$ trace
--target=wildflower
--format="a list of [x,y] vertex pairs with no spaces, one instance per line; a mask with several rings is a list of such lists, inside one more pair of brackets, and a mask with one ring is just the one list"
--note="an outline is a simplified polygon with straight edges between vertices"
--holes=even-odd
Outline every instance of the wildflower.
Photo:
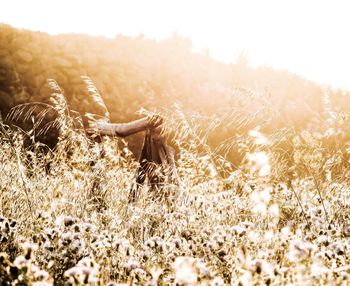
[[182,242],[180,238],[175,238],[173,242],[176,248],[180,248],[181,244],[181,242]]
[[17,268],[21,268],[25,267],[28,263],[27,259],[23,256],[22,255],[17,257],[16,257],[13,263]]
[[268,242],[271,241],[272,241],[273,237],[274,239],[274,235],[273,231],[267,231],[264,236],[264,240]]
[[52,282],[48,281],[36,281],[38,282],[33,282],[33,284],[31,285],[36,286],[52,286],[53,284]]
[[293,262],[297,262],[302,260],[306,258],[311,256],[312,252],[314,251],[316,247],[312,244],[311,243],[299,240],[293,240],[290,244],[289,259]]
[[77,219],[70,216],[60,216],[56,219],[55,223],[57,226],[62,227],[66,227],[74,225],[77,221]]
[[155,247],[155,243],[152,239],[148,239],[145,243],[146,247],[150,248],[154,248]]
[[172,243],[168,242],[164,242],[161,246],[163,253],[171,253],[175,247],[176,246]]
[[271,170],[271,167],[269,163],[269,159],[266,153],[264,152],[254,152],[256,153],[252,153],[248,154],[248,160],[252,166],[254,171],[255,170],[258,171],[258,175],[262,177],[265,176],[269,175]]
[[238,225],[236,225],[232,227],[232,229],[233,233],[238,235],[241,236],[245,235],[246,233],[246,228],[243,227]]
[[132,270],[140,267],[140,263],[134,258],[130,258],[126,264],[125,263],[124,268],[128,274]]
[[281,230],[281,232],[282,236],[287,238],[290,234],[290,228],[288,227],[283,227]]
[[45,271],[43,270],[39,270],[34,273],[34,277],[38,280],[45,280],[49,278],[49,274]]
[[30,258],[31,260],[32,254],[33,252],[37,250],[38,246],[35,244],[28,242],[26,242],[22,244],[22,248],[24,249],[25,253],[25,259],[29,260]]
[[253,212],[260,215],[265,216],[267,212],[266,207],[266,205],[264,203],[260,202],[258,202],[253,208]]
[[329,237],[325,235],[321,235],[317,237],[316,242],[319,245],[323,245],[328,246],[329,244]]
[[67,233],[63,233],[61,239],[62,237],[62,244],[66,246],[66,245],[70,244],[73,240],[73,233],[69,232],[65,232]]
[[277,204],[274,204],[270,206],[269,209],[269,213],[271,217],[275,218],[279,218],[279,208]]
[[311,268],[311,272],[315,277],[319,277],[325,274],[327,274],[331,271],[328,268],[323,265],[321,261],[317,261],[313,263],[312,262]]
[[252,261],[249,263],[249,268],[252,273],[255,273],[260,274],[264,273],[268,275],[273,275],[274,270],[272,266],[266,261],[261,259],[257,259]]
[[200,261],[196,264],[199,273],[199,277],[203,279],[210,279],[212,276],[211,272],[209,270],[204,262]]
[[150,281],[148,281],[147,285],[150,286],[154,286],[158,285],[158,281],[160,276],[163,272],[163,270],[155,268],[152,268],[150,271],[152,277]]
[[93,259],[86,257],[81,260],[80,260],[76,266],[66,271],[64,275],[69,278],[71,282],[78,281],[83,284],[92,283],[98,282],[97,281],[99,273],[99,266]]
[[[120,284],[115,282],[109,282],[108,281],[107,286],[120,286]],[[124,284],[125,286],[128,284]]]
[[177,283],[181,285],[195,285],[197,281],[197,276],[196,261],[194,258],[190,257],[177,257],[174,263],[175,277],[175,283]]
[[252,279],[252,275],[250,271],[245,271],[242,276],[239,277],[238,285],[247,286],[249,286],[253,284]]
[[255,191],[251,193],[250,199],[253,206],[253,212],[264,216],[267,214],[267,206],[270,200],[271,196],[270,194],[271,190],[269,188],[262,191]]
[[84,223],[80,226],[86,231],[84,232],[92,232],[96,230],[96,227],[92,224],[88,223]]
[[216,277],[210,282],[210,286],[221,286],[225,285],[225,284],[222,278],[218,277]]
[[269,144],[269,140],[263,134],[257,130],[250,130],[247,134],[253,138],[254,138],[255,144],[260,145],[267,145]]
[[84,247],[84,241],[82,240],[76,239],[72,242],[71,247],[72,251],[76,253],[80,250],[82,250]]
[[136,276],[142,279],[145,279],[147,275],[147,274],[143,269],[138,267],[139,268],[135,268],[133,271]]
[[329,248],[333,250],[335,254],[336,253],[338,255],[344,255],[344,250],[342,245],[340,244],[342,243],[337,242],[333,242],[333,243],[329,245]]

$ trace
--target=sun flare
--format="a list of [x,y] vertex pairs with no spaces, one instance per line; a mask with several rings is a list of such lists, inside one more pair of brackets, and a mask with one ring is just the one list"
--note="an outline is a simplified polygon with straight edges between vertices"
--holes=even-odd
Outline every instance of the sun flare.
[[196,51],[209,52],[211,56],[224,62],[234,62],[239,54],[246,54],[252,66],[268,65],[280,69],[286,69],[323,84],[341,88],[350,88],[350,42],[347,37],[350,20],[347,14],[349,3],[341,0],[331,1],[281,1],[273,0],[261,1],[257,0],[241,1],[164,1],[160,0],[142,1],[109,1],[81,0],[45,1],[41,0],[31,1],[12,0],[4,2],[0,11],[0,21],[19,27],[48,32],[53,34],[64,33],[84,33],[92,35],[102,35],[113,38],[117,34],[132,36],[143,34],[147,37],[162,39],[169,37],[175,32],[190,38]]

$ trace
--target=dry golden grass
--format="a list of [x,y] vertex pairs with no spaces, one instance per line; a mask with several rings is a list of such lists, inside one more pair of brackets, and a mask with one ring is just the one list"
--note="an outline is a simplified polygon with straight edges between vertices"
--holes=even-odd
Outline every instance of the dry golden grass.
[[[9,129],[4,123],[0,123],[0,253],[0,284],[5,285],[115,285],[122,283],[128,285],[303,285],[328,284],[347,285],[349,281],[350,226],[349,222],[350,198],[346,142],[341,141],[330,122],[324,135],[305,131],[298,134],[292,130],[280,130],[268,136],[254,130],[227,144],[239,144],[243,160],[240,166],[234,167],[207,144],[207,134],[196,125],[199,119],[184,114],[179,108],[170,114],[165,111],[166,127],[172,134],[179,152],[177,163],[181,186],[164,185],[158,192],[142,185],[138,200],[132,204],[128,200],[129,192],[135,180],[136,163],[121,139],[104,137],[102,143],[92,143],[81,129],[76,129],[62,94],[57,89],[54,104],[60,119],[60,140],[54,152],[48,151],[38,143],[28,149],[23,142],[23,134]],[[291,152],[281,152],[279,145],[285,141],[289,142]],[[211,121],[206,133],[216,125]],[[229,120],[227,113],[221,119]]]

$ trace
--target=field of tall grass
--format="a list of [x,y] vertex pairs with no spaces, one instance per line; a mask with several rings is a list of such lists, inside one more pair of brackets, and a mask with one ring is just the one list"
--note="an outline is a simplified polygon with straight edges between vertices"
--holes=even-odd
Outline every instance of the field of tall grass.
[[[281,128],[265,135],[257,127],[240,136],[226,140],[215,151],[208,143],[210,131],[218,125],[227,125],[233,122],[245,124],[248,114],[217,114],[215,118],[202,118],[182,111],[180,107],[159,111],[164,120],[164,129],[177,152],[176,163],[181,182],[179,186],[167,184],[155,189],[146,184],[140,187],[137,201],[130,202],[129,193],[134,183],[138,163],[122,138],[102,137],[99,143],[91,139],[80,126],[79,118],[69,110],[65,98],[57,87],[51,98],[57,119],[52,124],[60,131],[58,145],[52,150],[35,140],[38,127],[28,131],[11,128],[2,119],[0,128],[0,285],[316,285],[348,285],[350,277],[350,234],[349,145],[346,139],[347,116],[332,110],[325,92],[322,128],[314,132],[307,130],[297,131],[291,128]],[[12,111],[12,116],[31,120],[36,127],[43,113],[35,114],[32,105]],[[234,145],[242,161],[235,166],[224,157]],[[241,91],[241,97],[250,95]]]

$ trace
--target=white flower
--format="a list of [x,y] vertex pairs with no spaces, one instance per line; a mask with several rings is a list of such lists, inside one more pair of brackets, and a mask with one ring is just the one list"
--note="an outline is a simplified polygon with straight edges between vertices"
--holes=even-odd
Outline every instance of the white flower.
[[330,272],[331,271],[320,262],[313,262],[311,266],[311,271],[314,276],[319,277]]
[[268,137],[267,139],[262,133],[257,130],[250,130],[248,134],[255,139],[255,144],[260,145],[268,145],[269,143]]
[[196,263],[196,259],[191,257],[177,257],[174,263],[175,277],[175,283],[182,285],[195,285],[197,282],[197,274]]
[[45,271],[43,270],[39,270],[34,273],[34,277],[39,280],[45,280],[49,278],[49,274]]
[[290,248],[288,258],[289,256],[289,260],[293,262],[297,262],[302,260],[306,258],[311,256],[316,247],[311,243],[305,241],[297,240],[293,240],[290,244]]
[[252,261],[249,263],[249,268],[251,271],[259,274],[264,273],[270,276],[274,275],[273,274],[273,267],[266,261],[261,259],[257,259]]
[[251,272],[247,271],[245,271],[243,275],[240,277],[239,278],[239,283],[244,286],[249,286],[253,284],[252,281],[252,276]]
[[130,258],[126,264],[125,263],[124,267],[127,271],[131,271],[132,270],[140,267],[140,263],[134,258]]
[[251,194],[250,198],[253,209],[252,210],[254,213],[259,214],[265,216],[267,213],[267,206],[271,198],[270,191],[271,193],[271,189],[266,189],[262,191],[255,191]]
[[257,214],[259,214],[263,216],[265,216],[267,211],[266,209],[266,205],[264,203],[260,202],[256,204],[253,208],[253,212]]
[[27,266],[25,265],[29,262],[25,259],[25,257],[21,255],[17,257],[16,258],[14,261],[14,265],[19,268],[21,268],[25,266]]
[[210,282],[210,286],[221,286],[225,285],[225,284],[222,278],[218,277],[216,277]]
[[274,232],[272,231],[267,231],[264,236],[264,240],[267,241],[272,241],[274,237]]
[[269,159],[266,153],[264,152],[254,152],[256,153],[252,153],[248,154],[248,159],[253,168],[253,170],[258,171],[258,175],[261,176],[266,176],[270,174],[271,168],[270,164],[269,163]]
[[39,247],[35,244],[31,243],[27,241],[23,243],[22,246],[23,250],[28,251],[36,251],[38,248]]
[[279,218],[279,208],[277,204],[274,204],[270,206],[269,209],[269,214],[270,216],[275,218]]
[[64,276],[70,278],[71,281],[75,281],[72,278],[78,279],[80,282],[84,281],[88,281],[89,283],[93,283],[97,282],[99,274],[99,265],[92,259],[88,257],[84,257],[86,258],[81,259],[75,267],[71,268],[65,272]]

